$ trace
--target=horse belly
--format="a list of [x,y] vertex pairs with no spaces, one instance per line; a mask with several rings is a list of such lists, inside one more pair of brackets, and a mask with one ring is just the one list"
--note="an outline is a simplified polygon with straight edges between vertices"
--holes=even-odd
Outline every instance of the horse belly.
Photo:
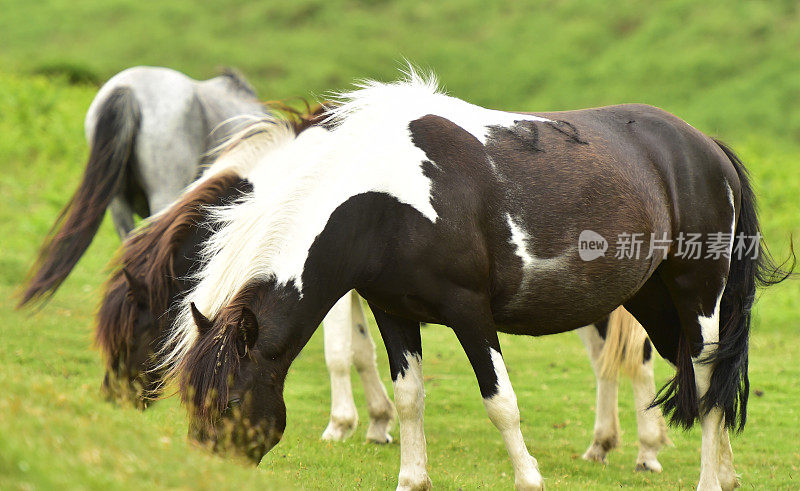
[[535,336],[559,333],[579,328],[592,323],[608,314],[634,294],[645,280],[650,266],[649,261],[622,261],[611,257],[599,259],[595,262],[585,262],[577,258],[564,260],[562,266],[540,271],[529,269],[516,278],[521,278],[517,287],[510,286],[507,291],[512,293],[493,299],[493,311],[498,331]]

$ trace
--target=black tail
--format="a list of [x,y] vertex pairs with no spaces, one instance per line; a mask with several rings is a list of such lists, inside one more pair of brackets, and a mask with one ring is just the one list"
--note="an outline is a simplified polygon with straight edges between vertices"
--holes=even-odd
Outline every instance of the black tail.
[[[701,362],[713,365],[710,388],[698,403],[689,345],[683,336],[679,342],[675,377],[660,390],[652,405],[661,405],[664,413],[670,416],[671,423],[687,429],[691,427],[700,414],[706,414],[713,406],[723,409],[725,427],[741,431],[746,423],[746,414],[749,392],[748,361],[751,309],[755,300],[757,288],[776,284],[791,276],[796,263],[793,245],[790,241],[791,257],[781,265],[776,264],[764,242],[760,241],[760,230],[755,196],[745,166],[732,150],[723,143],[715,139],[715,143],[721,148],[735,168],[740,181],[741,195],[739,215],[734,235],[733,251],[726,285],[720,304],[720,330],[718,348]],[[755,239],[755,251],[747,249],[752,246]],[[786,266],[791,259],[791,266]]]
[[[714,365],[709,389],[699,403],[705,412],[716,405],[724,410],[725,426],[741,431],[746,423],[746,413],[749,391],[748,366],[749,337],[751,322],[751,308],[755,300],[757,288],[776,284],[791,276],[797,260],[791,243],[791,266],[785,267],[789,260],[780,265],[776,264],[764,242],[760,241],[760,230],[755,196],[749,181],[749,176],[745,166],[729,147],[715,139],[715,143],[721,148],[736,169],[741,185],[741,201],[736,231],[734,241],[729,273],[720,308],[720,339],[717,349],[704,362]],[[753,243],[754,238],[758,239],[757,250],[748,252],[746,247]]]
[[141,118],[140,108],[129,88],[121,87],[113,90],[101,106],[95,128],[89,160],[80,186],[60,213],[43,244],[21,296],[18,308],[33,300],[46,300],[52,295],[66,278],[90,244],[102,221],[105,211],[111,200],[119,190],[128,168]]

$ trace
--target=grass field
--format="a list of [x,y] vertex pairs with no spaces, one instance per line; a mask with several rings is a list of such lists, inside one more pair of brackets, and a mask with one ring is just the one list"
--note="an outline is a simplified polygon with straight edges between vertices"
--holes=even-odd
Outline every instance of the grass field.
[[[187,443],[184,411],[173,397],[144,412],[114,406],[100,398],[101,359],[91,345],[93,322],[104,266],[119,243],[108,220],[87,254],[50,304],[36,313],[14,311],[13,296],[49,226],[78,183],[87,154],[82,119],[97,87],[68,79],[100,80],[134,64],[167,64],[201,78],[211,76],[218,65],[238,65],[267,98],[281,98],[344,87],[355,77],[392,78],[402,56],[435,69],[453,95],[496,108],[551,110],[623,102],[646,102],[667,108],[700,129],[731,142],[753,173],[766,237],[779,258],[787,254],[789,233],[800,237],[800,13],[794,1],[719,2],[661,1],[640,5],[636,2],[540,1],[493,7],[476,0],[429,2],[340,1],[246,2],[218,1],[201,8],[186,0],[164,3],[117,0],[0,2],[0,299],[0,489],[170,486],[188,488],[388,488],[396,485],[400,446],[363,444],[366,411],[360,411],[362,424],[348,443],[319,442],[329,413],[329,388],[319,331],[294,365],[287,381],[288,424],[284,439],[255,469],[211,455]],[[699,431],[670,431],[675,446],[662,451],[663,475],[633,473],[636,430],[628,381],[620,389],[623,447],[611,454],[606,468],[579,459],[591,439],[595,383],[581,343],[573,333],[537,339],[505,336],[500,339],[522,412],[523,432],[550,488],[692,488],[699,474]],[[797,489],[800,485],[800,344],[796,340],[800,310],[800,281],[790,281],[765,292],[757,307],[751,352],[752,397],[747,430],[733,440],[735,461],[745,489]],[[512,487],[514,476],[499,435],[486,417],[471,368],[448,328],[433,326],[423,330],[429,470],[434,486],[446,488]],[[656,366],[659,383],[672,375],[663,361]],[[379,368],[389,383],[386,356],[379,345]],[[357,403],[364,400],[354,373]]]

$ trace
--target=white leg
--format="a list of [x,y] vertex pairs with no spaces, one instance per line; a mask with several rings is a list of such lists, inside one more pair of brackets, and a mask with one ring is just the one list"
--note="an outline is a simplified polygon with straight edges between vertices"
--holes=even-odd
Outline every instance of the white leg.
[[334,306],[323,321],[325,359],[329,371],[331,383],[331,411],[329,424],[322,435],[322,440],[341,441],[350,436],[357,426],[358,416],[353,397],[350,378],[351,362],[351,351],[352,321],[350,292],[340,299]]
[[[701,474],[697,490],[722,490],[719,477],[721,432],[724,430],[722,426],[722,410],[716,407],[700,418],[702,436],[701,453]],[[719,300],[714,312],[710,317],[699,317],[698,321],[701,328],[704,346],[699,356],[692,360],[697,388],[698,398],[702,398],[709,388],[713,366],[698,362],[714,350],[719,338]]]
[[619,444],[620,427],[618,413],[618,378],[604,378],[599,367],[599,358],[603,347],[604,341],[593,324],[577,330],[579,335],[587,349],[596,378],[597,389],[596,396],[596,414],[593,441],[583,456],[585,460],[605,463],[607,453]]
[[424,407],[424,387],[421,360],[418,354],[406,353],[407,370],[398,376],[394,382],[394,396],[400,425],[401,461],[397,490],[411,490],[428,489],[432,486],[427,472],[427,465],[426,442],[423,425]]
[[495,374],[497,378],[497,392],[491,397],[484,399],[484,404],[489,418],[501,434],[514,469],[515,475],[515,487],[519,490],[539,490],[544,488],[543,479],[538,469],[538,464],[536,460],[528,451],[520,429],[520,416],[516,398],[502,356],[495,349],[490,349],[491,358]]
[[640,365],[640,370],[632,377],[634,400],[636,408],[639,443],[639,450],[636,465],[636,470],[643,471],[662,472],[662,467],[657,458],[658,452],[662,446],[670,443],[667,433],[666,424],[659,408],[648,408],[655,396],[655,385],[652,355],[648,360]]
[[724,489],[733,489],[740,486],[739,481],[733,465],[733,457],[728,430],[722,427],[720,435],[720,452],[719,456],[720,464],[720,471],[719,476],[721,487]]
[[359,297],[354,292],[350,292],[352,319],[352,358],[357,371],[362,381],[370,420],[365,440],[377,443],[388,443],[393,440],[389,432],[395,413],[395,409],[380,378],[376,363],[375,345],[370,334]]

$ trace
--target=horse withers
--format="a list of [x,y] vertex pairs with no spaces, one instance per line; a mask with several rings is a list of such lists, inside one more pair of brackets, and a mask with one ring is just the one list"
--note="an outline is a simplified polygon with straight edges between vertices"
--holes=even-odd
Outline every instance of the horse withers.
[[[396,84],[367,83],[336,110],[336,128],[316,141],[313,152],[293,140],[270,152],[264,174],[252,177],[253,191],[235,205],[214,211],[214,233],[204,247],[205,264],[197,271],[197,285],[182,301],[167,356],[190,411],[194,435],[258,461],[280,440],[287,419],[282,395],[287,370],[333,304],[348,291],[355,288],[371,305],[388,352],[401,434],[400,489],[429,487],[422,416],[424,404],[420,321],[451,326],[473,367],[489,418],[501,433],[514,468],[517,488],[540,489],[544,480],[520,433],[518,405],[500,349],[497,332],[530,335],[555,334],[591,324],[622,304],[642,323],[657,351],[676,366],[676,375],[658,398],[674,423],[689,427],[699,420],[702,430],[700,489],[731,489],[737,484],[727,429],[743,427],[746,419],[748,334],[755,287],[786,278],[761,246],[754,198],[744,166],[728,148],[664,111],[640,104],[553,113],[522,114],[487,110],[439,93],[434,84],[415,77]],[[580,237],[585,232],[610,242],[600,255],[582,256]],[[710,243],[701,255],[685,254],[687,234],[698,234]]]

